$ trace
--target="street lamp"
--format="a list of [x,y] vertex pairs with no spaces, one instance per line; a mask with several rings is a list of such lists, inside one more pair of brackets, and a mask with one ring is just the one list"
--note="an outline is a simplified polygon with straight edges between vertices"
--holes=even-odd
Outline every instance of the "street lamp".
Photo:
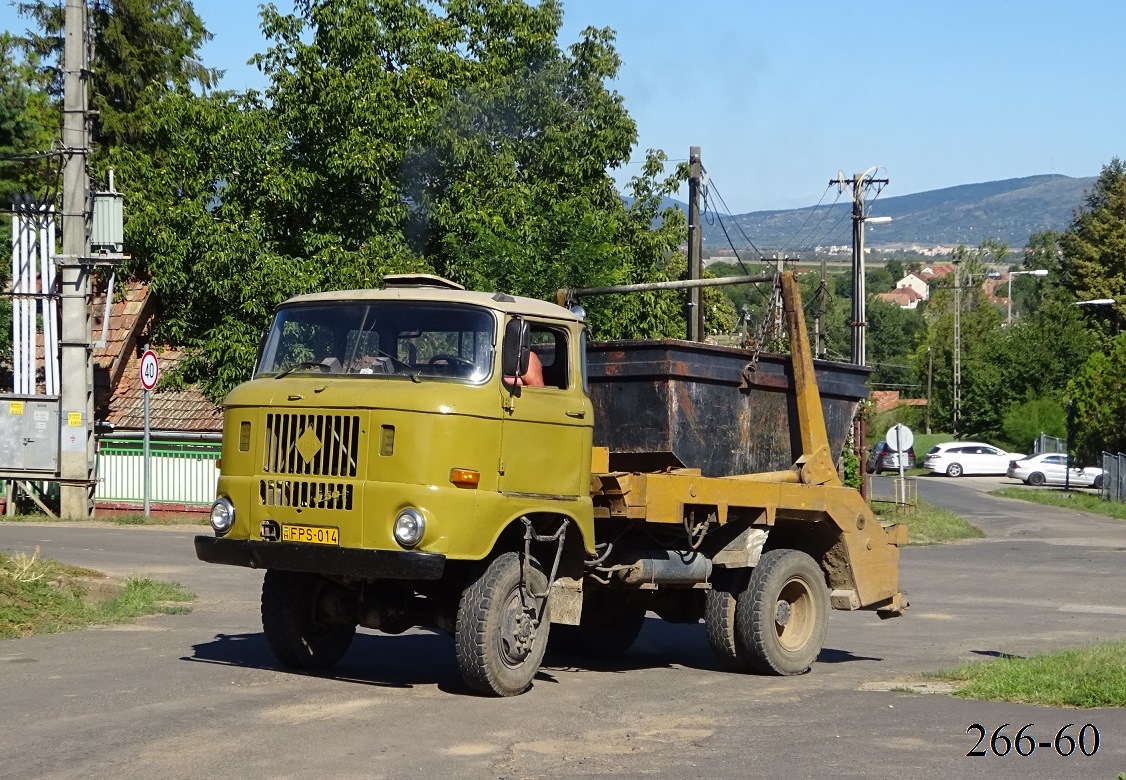
[[1099,298],[1101,299],[1096,299],[1074,302],[1073,305],[1080,306],[1112,305],[1116,303],[1116,299],[1112,298]]
[[1007,314],[1006,324],[1011,326],[1012,316],[1012,277],[1019,275],[1030,275],[1038,277],[1043,277],[1049,274],[1048,269],[1037,269],[1025,271],[1010,271],[1008,281]]

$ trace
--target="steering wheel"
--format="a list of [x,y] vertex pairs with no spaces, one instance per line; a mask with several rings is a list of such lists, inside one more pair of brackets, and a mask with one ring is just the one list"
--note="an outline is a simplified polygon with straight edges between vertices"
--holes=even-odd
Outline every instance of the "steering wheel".
[[433,365],[444,364],[456,368],[459,373],[469,373],[473,371],[476,365],[473,361],[458,355],[448,354],[438,354],[431,357],[428,361],[428,365]]

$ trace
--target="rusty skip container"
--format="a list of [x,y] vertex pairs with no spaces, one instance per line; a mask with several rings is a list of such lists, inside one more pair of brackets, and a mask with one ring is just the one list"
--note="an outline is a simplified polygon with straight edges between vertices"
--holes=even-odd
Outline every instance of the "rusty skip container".
[[[705,476],[723,476],[789,469],[801,453],[791,358],[787,355],[760,352],[756,362],[753,351],[678,340],[591,342],[587,351],[590,392],[595,412],[594,445],[610,448],[612,471],[654,471],[672,467],[698,467]],[[866,397],[869,368],[844,363],[814,361],[831,452],[836,460],[844,447],[858,402]]]

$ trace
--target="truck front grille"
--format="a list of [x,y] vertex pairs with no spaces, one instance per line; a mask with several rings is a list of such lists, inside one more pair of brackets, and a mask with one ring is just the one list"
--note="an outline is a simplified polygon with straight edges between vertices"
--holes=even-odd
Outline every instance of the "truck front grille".
[[358,469],[360,428],[359,416],[310,413],[270,413],[266,417],[263,473],[342,477],[356,477]]
[[353,484],[289,480],[260,480],[260,500],[266,506],[326,509],[331,510],[351,510],[353,501]]

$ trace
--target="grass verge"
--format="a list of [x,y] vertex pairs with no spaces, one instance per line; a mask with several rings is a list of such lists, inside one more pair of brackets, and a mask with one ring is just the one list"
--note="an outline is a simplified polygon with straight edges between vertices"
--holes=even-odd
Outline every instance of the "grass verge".
[[1044,705],[1088,708],[1097,707],[1126,707],[1126,641],[1109,641],[1085,648],[1067,650],[1028,658],[1006,657],[988,661],[972,663],[931,676],[959,685],[955,695],[971,699],[1009,701]]
[[[189,514],[146,517],[141,513],[130,513],[128,514],[106,514],[97,516],[92,520],[126,526],[144,525],[151,526],[190,525],[208,525],[207,515]],[[0,523],[9,522],[24,523],[47,522],[57,522],[58,518],[39,513],[24,513],[12,516],[0,515]]]
[[930,545],[983,537],[983,532],[959,516],[945,509],[933,506],[920,501],[916,507],[904,507],[891,502],[875,500],[871,503],[874,512],[883,520],[907,525],[909,545]]
[[40,557],[38,547],[33,555],[0,553],[0,640],[78,629],[91,625],[121,623],[144,615],[185,613],[191,610],[188,604],[195,596],[179,585],[133,576],[123,582],[109,578],[99,572]]
[[1044,488],[1004,487],[989,494],[1000,497],[1018,499],[1040,504],[1078,510],[1102,515],[1120,520],[1126,520],[1126,504],[1103,500],[1099,495],[1081,491],[1066,492],[1061,488]]

